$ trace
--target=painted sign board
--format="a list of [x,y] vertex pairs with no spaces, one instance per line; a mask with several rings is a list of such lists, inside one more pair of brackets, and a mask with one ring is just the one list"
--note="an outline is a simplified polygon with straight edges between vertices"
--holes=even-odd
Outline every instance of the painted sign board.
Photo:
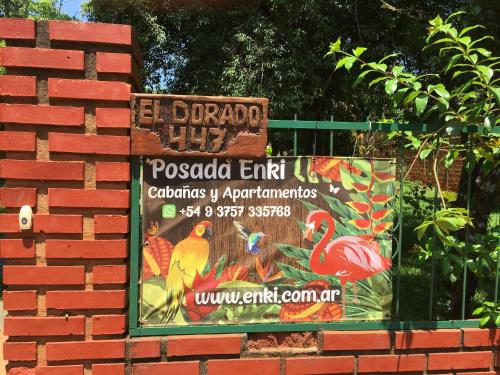
[[172,95],[133,94],[131,104],[132,111],[131,138],[131,151],[133,155],[205,156],[214,157],[264,157],[267,143],[268,109],[268,100],[263,98],[248,98]]
[[392,295],[391,280],[391,255],[395,164],[393,160],[377,159],[324,157],[221,158],[144,157],[142,172],[142,208],[143,238],[139,321],[141,327],[159,327],[256,323],[316,322],[390,319]]

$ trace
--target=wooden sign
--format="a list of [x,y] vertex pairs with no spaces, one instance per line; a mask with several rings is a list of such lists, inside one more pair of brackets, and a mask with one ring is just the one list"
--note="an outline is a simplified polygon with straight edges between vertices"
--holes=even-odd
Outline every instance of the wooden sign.
[[139,94],[133,94],[131,102],[132,113],[131,150],[132,155],[162,155],[226,157],[264,157],[267,143],[268,109],[268,100],[264,98],[251,98]]

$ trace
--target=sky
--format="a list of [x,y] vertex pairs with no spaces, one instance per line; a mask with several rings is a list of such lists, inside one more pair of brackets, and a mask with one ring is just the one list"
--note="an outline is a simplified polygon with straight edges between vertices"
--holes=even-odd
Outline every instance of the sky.
[[80,9],[81,4],[84,0],[64,0],[63,3],[63,12],[69,15],[78,19],[82,19],[82,15]]

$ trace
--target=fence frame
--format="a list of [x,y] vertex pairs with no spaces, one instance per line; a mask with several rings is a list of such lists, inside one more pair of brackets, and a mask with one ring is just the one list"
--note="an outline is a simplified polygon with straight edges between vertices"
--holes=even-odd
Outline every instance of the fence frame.
[[[248,332],[278,332],[335,330],[342,331],[373,330],[447,329],[456,328],[479,328],[479,319],[465,320],[465,302],[467,281],[465,276],[462,287],[462,307],[460,320],[446,320],[436,321],[432,320],[433,316],[434,280],[436,271],[433,258],[431,270],[431,281],[429,297],[429,321],[360,321],[336,322],[276,323],[177,326],[167,327],[139,327],[139,291],[141,239],[141,172],[142,157],[132,156],[131,161],[131,212],[130,245],[130,287],[129,310],[129,335],[134,336],[147,336],[181,334],[225,333]],[[438,130],[440,126],[433,124],[408,124],[360,122],[314,121],[296,120],[269,120],[269,129],[290,129],[293,133],[293,155],[297,157],[298,147],[298,130],[329,131],[330,147],[330,156],[333,156],[333,137],[334,131],[342,130],[359,131],[413,131],[423,133],[430,133]],[[404,194],[399,193],[399,214],[393,233],[397,231],[396,241],[397,245],[392,257],[397,259],[397,266],[393,276],[396,280],[393,296],[393,318],[397,319],[399,314],[401,256]],[[404,167],[404,145],[402,140],[398,140],[397,166],[400,170],[399,176],[400,190],[403,185]],[[497,251],[497,264],[495,278],[495,291],[494,302],[496,307],[498,298],[500,263],[500,255]],[[454,128],[453,132],[483,132],[485,128],[474,126],[460,126]],[[471,173],[468,177],[467,208],[470,209]],[[496,126],[491,131],[500,135],[500,126]],[[469,234],[467,229],[465,241],[469,241]],[[435,239],[433,245],[433,252],[435,248]],[[464,275],[468,268],[464,268]]]

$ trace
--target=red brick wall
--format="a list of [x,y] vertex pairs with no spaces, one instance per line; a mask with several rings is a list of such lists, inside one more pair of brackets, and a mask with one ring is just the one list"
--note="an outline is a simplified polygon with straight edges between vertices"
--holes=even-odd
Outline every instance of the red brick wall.
[[[449,168],[445,168],[443,160],[438,165],[438,174],[442,190],[458,192],[460,184],[460,181],[463,169],[463,161],[459,158]],[[415,163],[408,176],[408,181],[419,181],[427,185],[433,186],[436,184],[433,172],[432,160],[429,158],[424,160],[418,159]],[[412,163],[415,156],[413,153],[412,155],[406,157],[406,168],[408,169]],[[444,158],[444,154],[440,156]]]
[[[3,294],[4,307],[8,312],[4,329],[8,339],[3,348],[9,374],[41,375],[210,374],[354,374],[399,372],[445,374],[495,374],[495,366],[500,367],[500,330],[453,330],[397,332],[383,331],[209,335],[132,338],[127,336],[127,307],[129,207],[129,93],[140,90],[138,71],[140,57],[129,26],[50,21],[0,19],[0,39],[7,39],[7,47],[0,50],[0,64],[7,68],[8,76],[0,76],[0,153],[0,176],[7,184],[0,191],[0,203],[8,208],[0,217],[0,229],[5,235],[0,241],[0,257],[7,259],[4,278],[7,289]],[[23,204],[30,204],[35,212],[33,230],[22,232],[18,229],[18,209]]]
[[[7,259],[4,269],[4,308],[8,311],[3,330],[8,339],[4,346],[4,359],[9,361],[9,374],[107,374],[111,372],[96,364],[112,360],[124,363],[126,344],[127,272],[129,217],[129,155],[130,91],[141,91],[138,67],[142,60],[134,43],[131,26],[52,21],[37,21],[18,19],[0,19],[0,39],[6,39],[7,47],[0,49],[0,66],[6,67],[7,75],[0,77],[0,148],[0,175],[6,186],[0,189],[0,203],[8,209],[0,217],[0,231],[6,235],[0,242],[0,257]],[[31,205],[34,212],[33,230],[21,232],[18,227],[18,210],[23,203]]]

